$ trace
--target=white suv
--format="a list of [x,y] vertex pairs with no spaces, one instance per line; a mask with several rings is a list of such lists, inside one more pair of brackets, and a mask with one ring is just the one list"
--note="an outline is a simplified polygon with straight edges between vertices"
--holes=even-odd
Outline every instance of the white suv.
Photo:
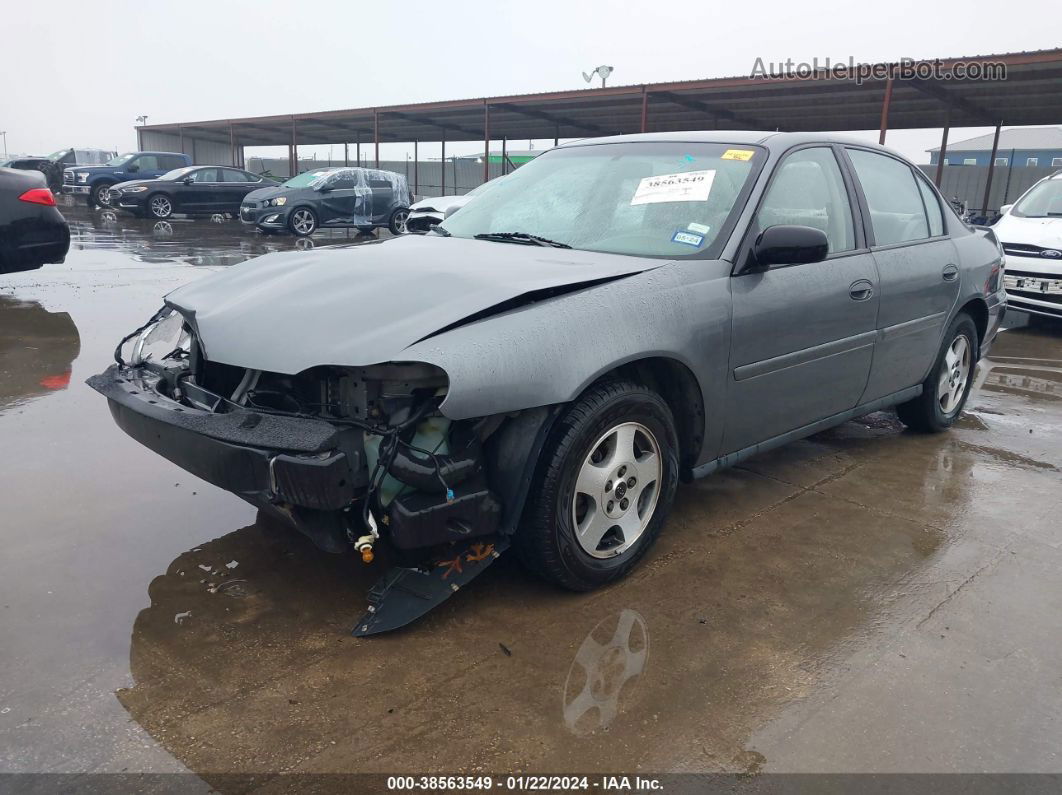
[[1008,298],[1008,308],[1032,314],[1062,319],[1062,170],[1036,183],[1012,205],[1001,207],[1003,215],[992,228],[1006,253],[1006,270],[1004,282]]

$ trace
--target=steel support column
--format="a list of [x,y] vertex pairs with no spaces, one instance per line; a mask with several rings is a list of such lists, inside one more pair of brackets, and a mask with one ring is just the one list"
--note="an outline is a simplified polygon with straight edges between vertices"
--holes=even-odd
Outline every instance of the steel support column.
[[996,157],[1001,129],[1002,119],[997,124],[995,129],[992,148],[990,156],[985,188],[981,210],[986,216],[989,209],[989,202]]
[[142,129],[139,126],[137,129],[137,145],[138,151],[143,151]]
[[180,149],[182,154],[187,154],[184,149],[184,138],[183,127],[179,126],[178,129]]
[[349,144],[345,142],[344,145],[344,166],[349,166]]
[[484,149],[483,172],[483,181],[486,182],[489,180],[489,156],[490,134],[489,104],[484,99]]
[[413,193],[416,195],[419,191],[419,141],[414,139],[414,189]]
[[648,102],[648,93],[647,88],[644,84],[642,87],[641,106],[641,119],[640,130],[643,134],[647,132]]
[[230,156],[231,163],[234,167],[238,166],[237,162],[233,128],[230,122],[229,126]]
[[360,129],[356,135],[356,154],[357,166],[359,167],[361,166],[360,145]]
[[291,124],[291,145],[292,157],[291,176],[297,176],[298,172],[297,131],[295,117],[292,115]]
[[947,122],[943,128],[941,143],[938,158],[938,162],[935,177],[935,184],[939,189],[942,179],[944,163],[946,155],[948,138],[950,129],[950,122]]
[[502,175],[507,174],[507,169],[508,165],[507,158],[507,139],[504,135],[502,138],[502,158],[501,156],[502,163]]
[[374,109],[374,158],[375,168],[379,168],[379,115],[378,110]]
[[441,141],[441,147],[440,170],[441,178],[440,195],[445,195],[445,184],[446,148],[446,141],[444,136]]
[[893,87],[893,78],[889,77],[886,83],[884,100],[882,106],[880,127],[879,140],[879,145],[884,145],[888,126],[888,118],[891,102]]

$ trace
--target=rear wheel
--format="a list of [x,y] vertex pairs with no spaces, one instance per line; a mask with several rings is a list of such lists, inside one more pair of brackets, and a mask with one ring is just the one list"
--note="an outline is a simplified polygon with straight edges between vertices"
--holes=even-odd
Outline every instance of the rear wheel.
[[609,381],[593,386],[558,420],[542,452],[524,522],[515,539],[525,564],[532,570],[562,586],[583,592],[625,576],[651,545],[670,512],[678,480],[678,445],[673,418],[665,400],[647,388],[629,381]]
[[949,328],[933,368],[922,386],[923,390],[920,396],[897,406],[897,413],[901,421],[912,430],[931,433],[947,430],[958,419],[967,400],[973,383],[973,373],[977,362],[978,336],[976,326],[968,314],[960,313]]
[[406,234],[407,230],[406,223],[409,216],[409,209],[400,208],[392,213],[389,222],[388,227],[391,234],[396,235]]
[[159,219],[167,219],[173,214],[173,206],[172,201],[168,195],[159,193],[150,196],[147,203],[150,216]]
[[309,207],[300,207],[293,210],[289,216],[288,225],[291,232],[295,235],[301,237],[309,236],[316,230],[318,223],[315,213]]

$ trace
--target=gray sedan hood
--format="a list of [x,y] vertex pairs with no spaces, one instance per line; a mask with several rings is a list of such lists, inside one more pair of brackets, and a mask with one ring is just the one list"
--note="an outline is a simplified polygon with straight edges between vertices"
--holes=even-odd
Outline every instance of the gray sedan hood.
[[304,253],[275,253],[252,259],[196,281],[169,294],[165,302],[182,312],[195,326],[208,360],[265,371],[294,374],[316,365],[360,366],[403,360],[403,351],[414,343],[492,308],[507,309],[521,296],[544,297],[557,288],[570,288],[652,270],[665,261],[610,254],[433,236],[411,235],[378,243],[319,249]]

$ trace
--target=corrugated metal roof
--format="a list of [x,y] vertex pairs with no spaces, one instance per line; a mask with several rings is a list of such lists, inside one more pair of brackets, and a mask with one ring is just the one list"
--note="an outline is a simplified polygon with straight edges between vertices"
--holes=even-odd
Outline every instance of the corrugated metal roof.
[[[295,114],[153,125],[140,128],[241,145],[268,145],[372,142],[378,133],[380,141],[482,141],[486,132],[492,140],[593,137],[642,131],[643,107],[649,132],[697,129],[865,130],[879,127],[886,82],[863,82],[820,75],[802,78],[766,79],[740,76],[441,101]],[[957,61],[1001,62],[1008,66],[1006,80],[899,80],[894,82],[888,128],[987,126],[1001,120],[1010,125],[1042,125],[1062,122],[1062,49],[941,59],[945,67]]]

